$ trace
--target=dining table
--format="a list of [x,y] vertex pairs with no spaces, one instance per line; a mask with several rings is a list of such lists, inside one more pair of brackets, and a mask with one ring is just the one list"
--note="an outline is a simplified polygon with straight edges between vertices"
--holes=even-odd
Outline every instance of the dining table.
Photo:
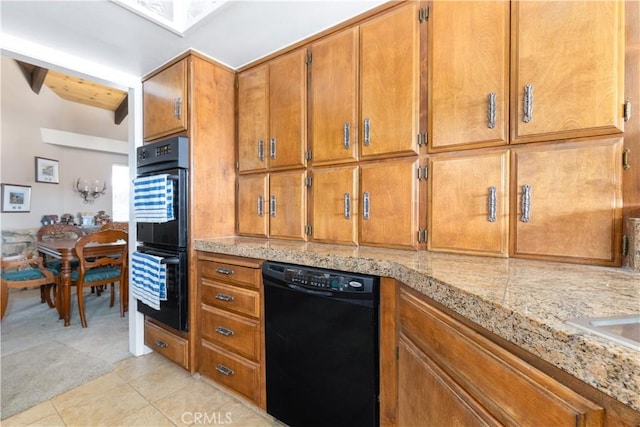
[[[64,320],[65,327],[70,325],[71,303],[72,268],[71,264],[73,260],[78,260],[75,251],[75,245],[78,239],[52,239],[37,242],[37,249],[39,253],[60,260],[62,265],[60,273],[61,278],[60,285],[57,289],[56,294],[56,305],[60,318]],[[96,257],[112,255],[118,253],[118,249],[126,243],[123,242],[113,242],[113,243],[90,245],[86,246],[84,251],[86,256],[91,257]]]

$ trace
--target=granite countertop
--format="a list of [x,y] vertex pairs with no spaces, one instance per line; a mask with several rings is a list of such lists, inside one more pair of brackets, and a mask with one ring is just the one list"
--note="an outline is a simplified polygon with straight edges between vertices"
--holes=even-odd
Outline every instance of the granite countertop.
[[194,249],[203,251],[391,277],[419,291],[499,336],[521,347],[640,412],[640,352],[586,332],[565,323],[567,319],[640,313],[640,273],[624,268],[611,268],[517,259],[508,259],[398,250],[236,237],[195,240]]

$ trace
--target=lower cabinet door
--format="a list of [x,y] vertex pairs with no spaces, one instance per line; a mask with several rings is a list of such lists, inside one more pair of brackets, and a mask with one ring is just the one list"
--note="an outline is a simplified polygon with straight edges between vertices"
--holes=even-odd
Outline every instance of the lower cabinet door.
[[260,370],[259,364],[250,361],[227,351],[208,342],[203,340],[200,349],[200,370],[202,374],[211,379],[228,387],[252,401],[259,406],[262,406],[261,397]]

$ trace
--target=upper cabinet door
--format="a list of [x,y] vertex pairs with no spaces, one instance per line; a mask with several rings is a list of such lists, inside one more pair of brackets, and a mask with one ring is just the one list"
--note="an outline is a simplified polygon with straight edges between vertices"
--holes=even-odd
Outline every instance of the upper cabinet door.
[[269,153],[269,92],[268,88],[269,74],[269,68],[267,64],[238,74],[238,159],[239,171],[243,172],[267,170],[267,157]]
[[187,73],[188,59],[185,58],[143,82],[143,102],[144,140],[148,141],[187,130],[188,101],[187,93]]
[[311,45],[312,58],[311,67],[311,109],[310,113],[311,125],[312,160],[314,165],[357,160],[358,128],[357,102],[358,90],[358,28],[351,28]]
[[502,1],[476,1],[460,2],[436,1],[431,4],[428,25],[429,54],[428,95],[429,148],[430,152],[504,144],[508,142],[509,51],[510,3]]
[[591,135],[599,135],[619,133],[623,130],[624,50],[624,1],[555,1],[551,2],[519,1],[512,3],[512,120],[511,124],[512,142],[545,141]]
[[306,104],[307,100],[306,89],[306,49],[300,49],[293,52],[277,58],[270,62],[269,81],[269,118],[270,122],[269,165],[271,169],[278,168],[305,166],[306,136]]
[[418,2],[411,2],[406,5],[385,14],[361,25],[360,53],[361,143],[361,158],[368,158],[392,155],[418,154],[419,94],[419,37]]

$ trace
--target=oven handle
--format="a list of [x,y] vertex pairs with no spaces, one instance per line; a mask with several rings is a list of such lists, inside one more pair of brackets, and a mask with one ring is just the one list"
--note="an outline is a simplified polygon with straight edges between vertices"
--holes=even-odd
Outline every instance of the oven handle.
[[177,175],[168,175],[168,177],[166,178],[176,181],[177,181],[181,178]]
[[164,258],[160,261],[162,265],[163,264],[175,265],[179,264],[179,258],[175,257],[170,257],[172,258]]

